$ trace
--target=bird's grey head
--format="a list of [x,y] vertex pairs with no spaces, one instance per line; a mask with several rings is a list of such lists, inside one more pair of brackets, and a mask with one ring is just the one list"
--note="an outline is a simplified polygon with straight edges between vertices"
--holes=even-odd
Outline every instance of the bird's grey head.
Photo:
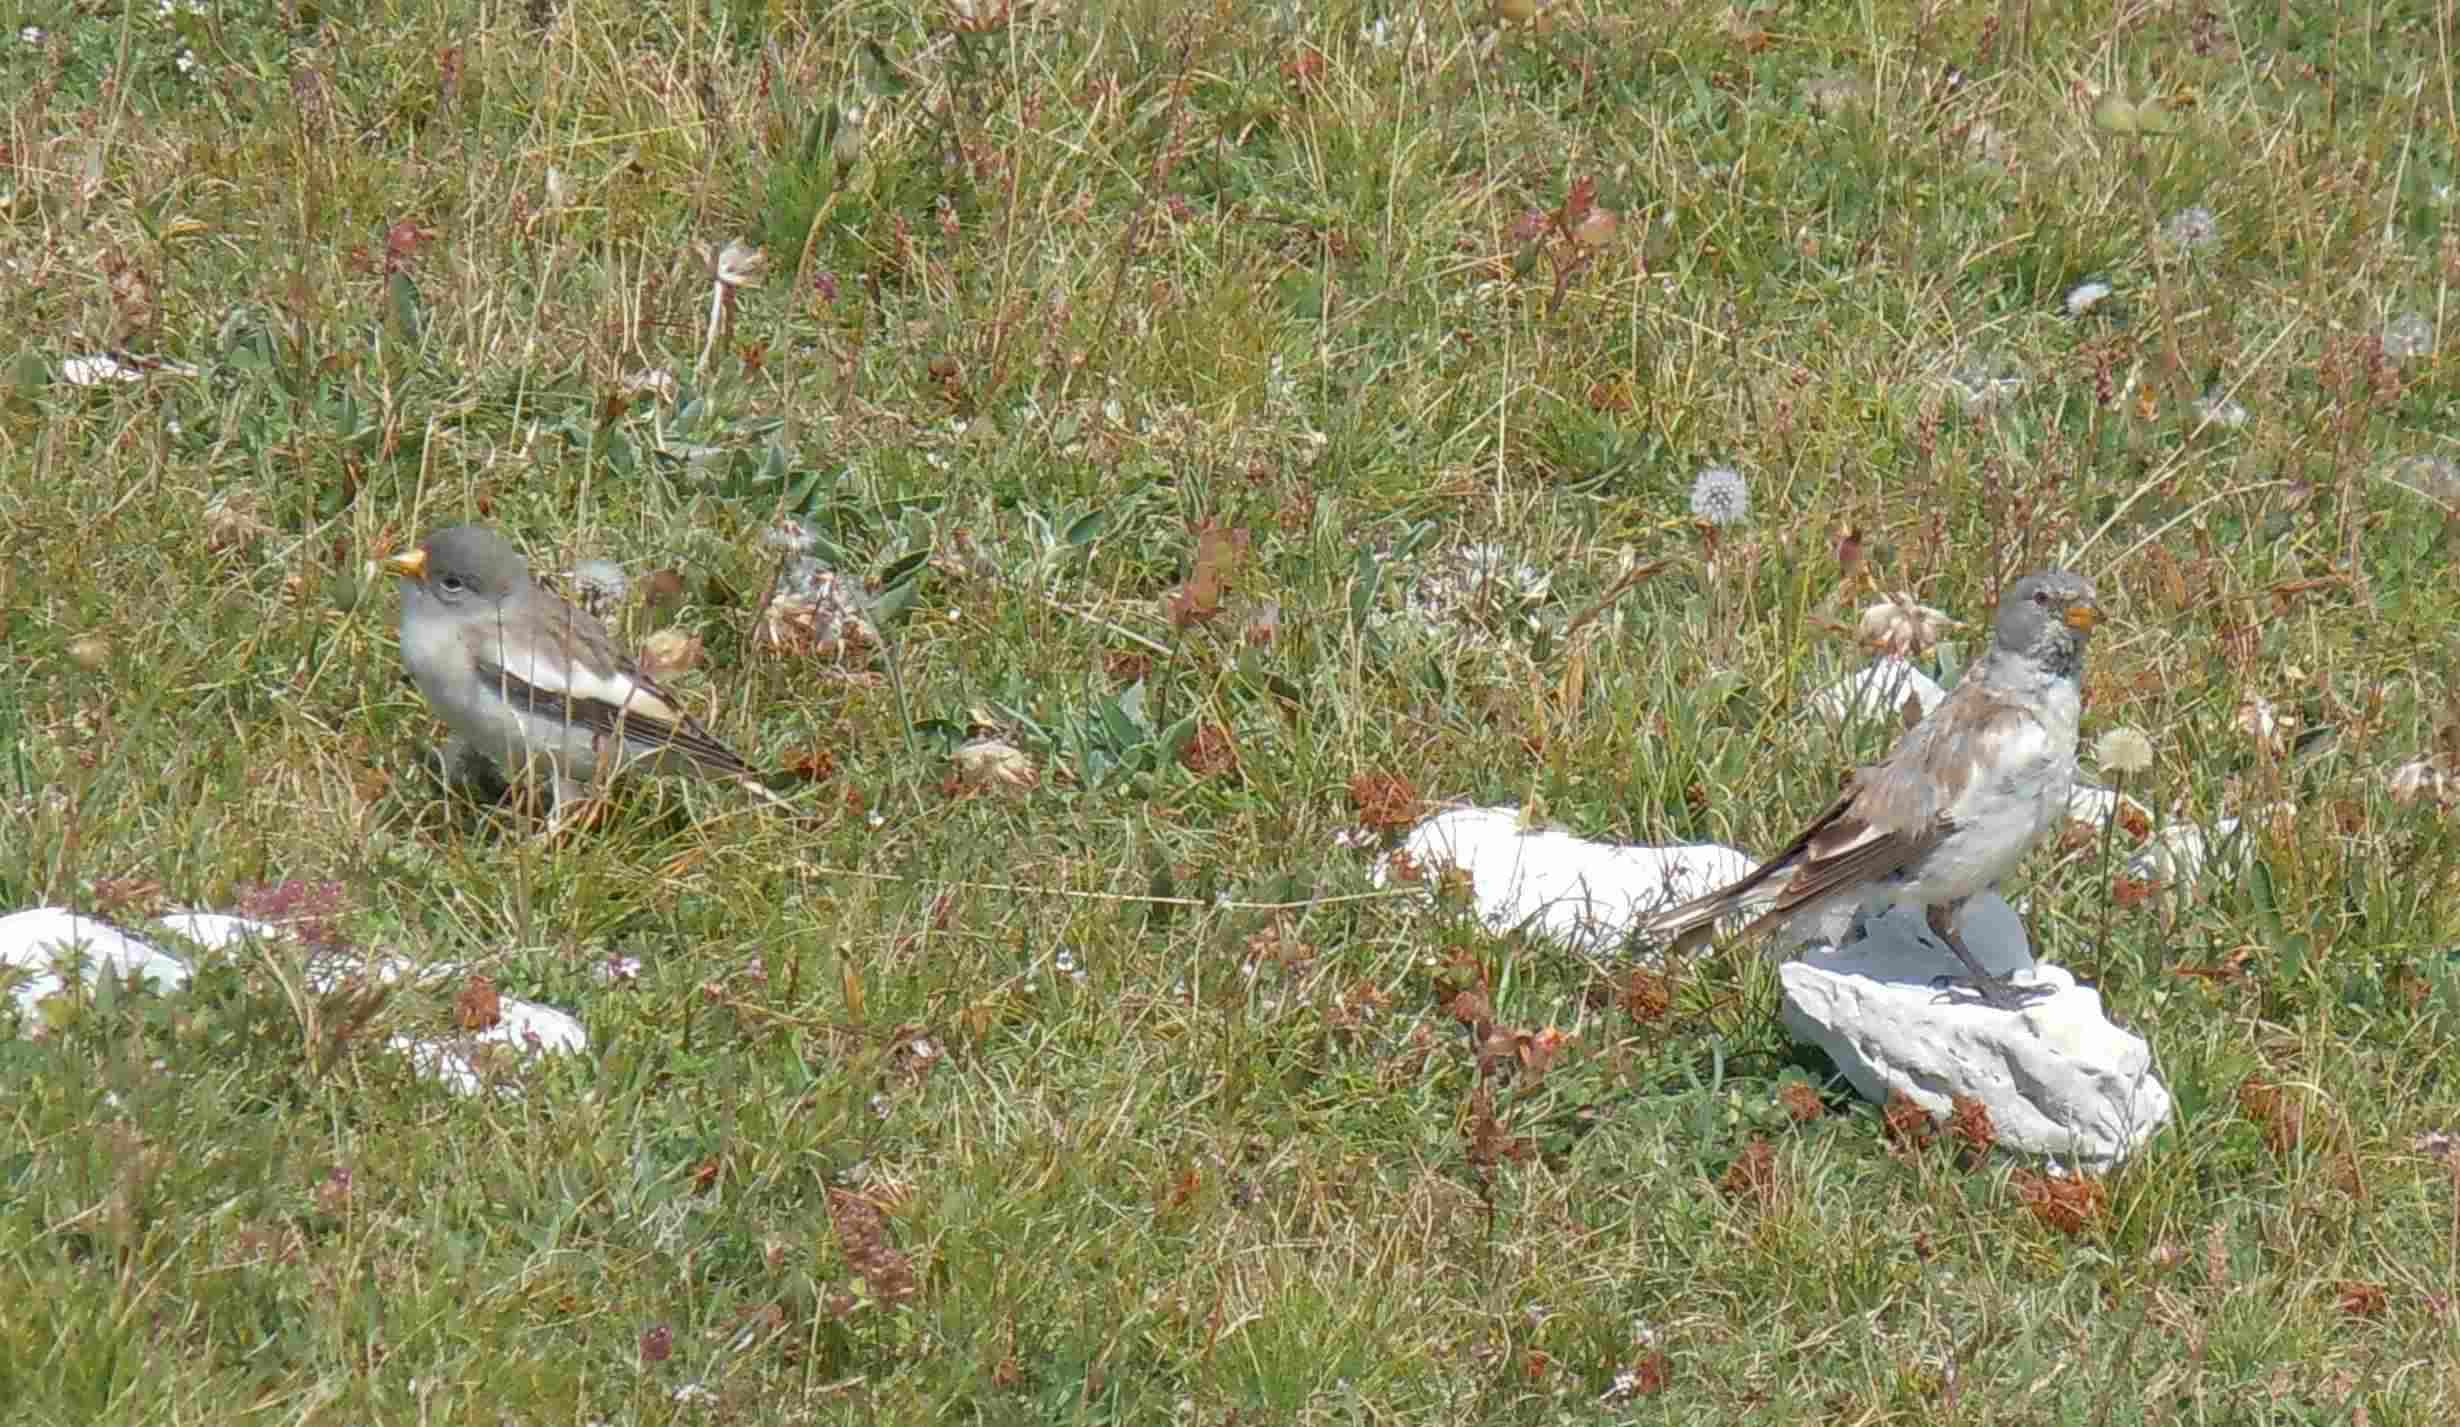
[[433,533],[417,548],[387,562],[392,572],[448,605],[466,602],[495,605],[516,592],[529,580],[528,564],[518,551],[493,530],[479,526],[456,526]]
[[2080,667],[2083,650],[2101,614],[2092,582],[2070,571],[2055,570],[2026,575],[2007,589],[1998,608],[1993,640],[1998,649],[2036,658],[2060,673],[2073,673]]

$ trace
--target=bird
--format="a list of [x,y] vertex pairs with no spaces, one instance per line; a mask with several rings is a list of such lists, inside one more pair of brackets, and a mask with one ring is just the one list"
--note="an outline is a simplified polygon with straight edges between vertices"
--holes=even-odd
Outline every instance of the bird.
[[550,776],[556,805],[550,827],[558,827],[592,783],[625,766],[732,781],[779,807],[792,807],[760,784],[754,769],[686,712],[681,704],[625,655],[600,620],[536,584],[526,560],[501,534],[479,525],[442,528],[383,564],[401,582],[400,646],[410,679],[452,731],[445,762],[449,776],[474,754],[508,774],[528,767]]
[[2084,651],[2102,614],[2092,582],[2073,571],[2053,570],[2026,575],[2008,587],[1997,609],[1991,646],[1929,715],[1903,734],[1884,761],[1856,771],[1839,797],[1781,850],[1734,883],[1660,912],[1641,923],[1643,938],[1685,953],[1707,940],[1720,920],[1764,907],[1744,934],[1782,932],[1799,940],[1898,904],[1922,905],[1929,930],[1965,965],[1984,1003],[2014,1011],[2049,988],[2020,988],[1983,968],[1963,942],[1957,922],[1967,900],[1997,884],[2062,819],[2076,779]]

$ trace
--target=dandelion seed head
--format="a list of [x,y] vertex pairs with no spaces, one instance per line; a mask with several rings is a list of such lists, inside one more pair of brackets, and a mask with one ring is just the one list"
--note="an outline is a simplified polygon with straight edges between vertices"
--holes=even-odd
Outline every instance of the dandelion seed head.
[[2220,230],[2216,216],[2210,208],[2197,204],[2173,214],[2163,226],[2163,236],[2171,245],[2191,251],[2208,251],[2220,242]]
[[2098,767],[2104,771],[2125,774],[2145,772],[2153,766],[2154,747],[2147,735],[2132,727],[2118,727],[2105,732],[2095,744],[2095,756]]
[[1704,469],[1697,475],[1690,491],[1690,509],[1694,516],[1715,526],[1725,526],[1739,523],[1748,517],[1750,505],[1748,483],[1741,473],[1729,467],[1713,466]]

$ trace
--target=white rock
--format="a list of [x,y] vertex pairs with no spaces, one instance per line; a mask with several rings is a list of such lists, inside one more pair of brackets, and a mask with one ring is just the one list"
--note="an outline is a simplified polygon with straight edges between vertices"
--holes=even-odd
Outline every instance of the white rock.
[[1844,722],[1873,717],[1895,717],[1910,696],[1918,700],[1922,714],[1927,715],[1946,697],[1946,690],[1912,663],[1896,656],[1882,656],[1813,696],[1812,708],[1832,721]]
[[[2239,873],[2253,860],[2256,849],[2253,831],[2240,817],[2225,817],[2208,828],[2192,823],[2173,823],[2160,830],[2124,867],[2124,876],[2141,881],[2159,881],[2179,891],[2193,888],[2207,872]],[[2276,819],[2299,817],[2297,805],[2284,801],[2266,804],[2250,812],[2250,817]]]
[[467,1036],[443,1038],[396,1035],[388,1039],[387,1047],[406,1056],[416,1069],[459,1095],[476,1095],[487,1087],[478,1065],[486,1045],[507,1045],[526,1055],[586,1052],[587,1035],[576,1018],[553,1008],[508,997],[500,999],[497,1024]]
[[71,962],[84,984],[90,986],[105,974],[123,978],[133,974],[159,992],[184,988],[191,974],[186,963],[104,921],[58,908],[37,908],[0,917],[0,966],[33,973],[15,981],[10,990],[23,1025],[33,1026],[39,1004],[68,988],[59,966]]
[[2097,830],[2123,809],[2128,816],[2126,820],[2139,820],[2147,826],[2151,821],[2150,809],[2137,800],[2094,785],[2078,783],[2071,791],[2067,813],[2071,821],[2087,825]]
[[[2055,992],[2014,1013],[1989,1007],[1966,985],[1936,985],[1936,977],[1964,977],[1962,964],[1928,937],[1921,909],[1901,907],[1867,921],[1844,947],[1822,946],[1780,967],[1785,1021],[1796,1037],[1824,1048],[1861,1093],[1883,1103],[1898,1088],[1943,1117],[1958,1093],[1984,1104],[2005,1147],[2074,1163],[2100,1165],[2122,1158],[2171,1117],[2170,1095],[2152,1071],[2148,1045],[2106,1019],[2099,996],[2061,968],[2035,963],[2017,913],[1995,893],[1968,902],[1959,930],[1983,965]],[[1556,830],[1525,830],[1514,807],[1448,810],[1413,829],[1402,851],[1430,872],[1449,865],[1466,871],[1481,921],[1497,932],[1526,929],[1583,952],[1615,950],[1650,911],[1721,886],[1751,870],[1751,858],[1719,846],[1658,848],[1593,843]],[[1375,869],[1379,885],[1391,879],[1389,860]]]
[[2102,1166],[2123,1158],[2170,1119],[2173,1102],[2152,1068],[2148,1043],[2108,1021],[2096,990],[2078,985],[2065,969],[2034,963],[2023,926],[2005,900],[1988,893],[1968,903],[1959,930],[1981,964],[2022,986],[2051,987],[2054,992],[2013,1013],[1991,1008],[1971,991],[1961,962],[1929,936],[1920,908],[1898,907],[1864,925],[1861,938],[1781,965],[1785,1022],[1797,1039],[1822,1047],[1864,1097],[1883,1103],[1900,1090],[1937,1117],[1946,1117],[1957,1094],[1978,1099],[2007,1148],[2078,1164]]
[[[1613,949],[1651,912],[1712,890],[1746,874],[1754,863],[1737,850],[1715,845],[1662,848],[1595,843],[1557,830],[1524,828],[1517,807],[1451,809],[1418,825],[1405,840],[1402,851],[1421,868],[1459,867],[1469,878],[1475,905],[1484,924],[1497,933],[1526,928],[1586,953]],[[1390,882],[1389,858],[1374,869],[1378,886]]]
[[[184,989],[192,970],[186,961],[105,922],[57,908],[40,908],[0,917],[0,965],[33,972],[10,988],[23,1024],[32,1027],[39,1003],[65,989],[66,981],[53,967],[73,953],[87,985],[104,974],[140,976],[159,992]],[[497,1024],[472,1035],[447,1039],[394,1036],[388,1044],[456,1093],[475,1094],[485,1086],[474,1061],[481,1045],[508,1044],[525,1055],[587,1052],[587,1034],[575,1017],[545,1005],[501,997]],[[352,953],[321,953],[311,957],[306,980],[315,993],[325,994],[349,979],[365,978],[386,986],[406,979],[429,988],[467,977],[467,968],[449,962],[419,967],[399,956],[364,958]],[[246,918],[187,910],[162,917],[160,926],[211,951],[229,950],[251,940],[280,938],[280,928]]]

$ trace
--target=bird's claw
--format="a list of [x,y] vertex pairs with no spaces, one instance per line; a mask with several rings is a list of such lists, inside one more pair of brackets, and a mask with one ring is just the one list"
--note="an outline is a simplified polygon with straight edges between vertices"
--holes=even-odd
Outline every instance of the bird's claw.
[[2037,983],[2020,985],[2003,976],[1959,976],[1943,973],[1931,979],[1934,988],[1946,991],[1969,992],[1990,1007],[2004,1011],[2019,1011],[2057,995],[2057,987]]

